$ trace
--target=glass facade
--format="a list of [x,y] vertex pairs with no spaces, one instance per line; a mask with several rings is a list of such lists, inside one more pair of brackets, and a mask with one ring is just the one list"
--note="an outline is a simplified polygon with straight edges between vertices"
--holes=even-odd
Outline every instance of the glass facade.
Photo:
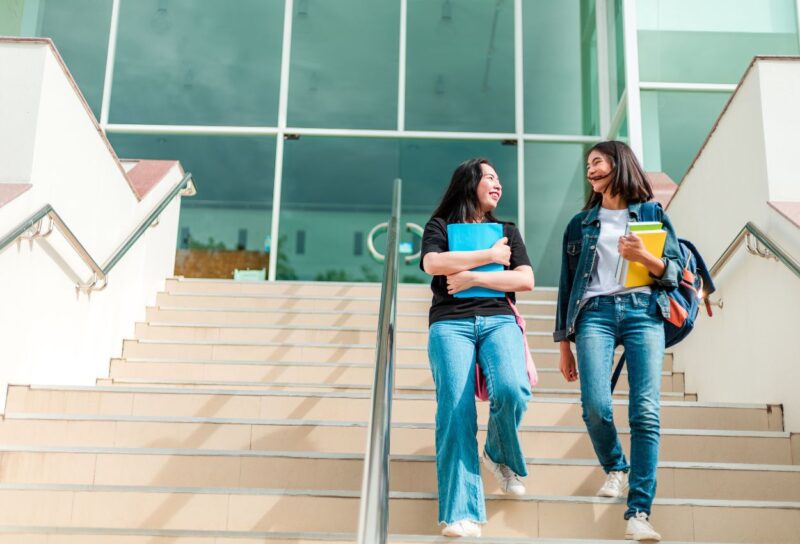
[[[797,0],[737,0],[735,10],[728,0],[264,0],[186,0],[10,0],[0,11],[4,33],[52,37],[98,119],[101,115],[105,81],[109,79],[107,133],[120,157],[177,159],[196,176],[199,194],[182,202],[178,247],[184,275],[231,277],[236,269],[256,269],[265,278],[271,263],[276,279],[378,281],[381,269],[366,249],[369,231],[388,217],[392,179],[403,178],[403,221],[424,225],[460,161],[483,155],[495,163],[505,190],[498,216],[521,224],[539,285],[557,284],[563,226],[586,200],[583,153],[591,143],[608,137],[637,138],[646,170],[663,171],[679,182],[754,54],[798,54]],[[626,59],[635,46],[639,60],[639,81],[626,81]],[[401,265],[402,281],[427,281],[415,262]],[[641,111],[629,111],[625,97],[630,84],[641,91]],[[420,239],[404,232],[403,251],[416,252]],[[108,79],[105,71],[109,54],[115,59]],[[118,8],[118,24],[111,24],[115,2]],[[378,236],[376,245],[380,251],[386,236]],[[635,43],[625,43],[624,36],[636,36]]]

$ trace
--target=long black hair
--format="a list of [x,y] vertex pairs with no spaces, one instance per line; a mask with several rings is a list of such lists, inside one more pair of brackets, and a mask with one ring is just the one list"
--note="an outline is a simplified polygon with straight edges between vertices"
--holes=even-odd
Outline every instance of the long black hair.
[[[608,158],[612,166],[612,179],[608,189],[613,197],[620,196],[627,202],[645,202],[653,199],[653,191],[644,171],[630,147],[625,143],[618,141],[604,141],[596,144],[589,149],[586,154],[587,159],[591,151],[597,151]],[[592,208],[602,201],[602,194],[591,191],[583,209],[587,210]]]
[[450,183],[436,209],[432,214],[432,218],[438,217],[449,223],[463,223],[477,220],[481,217],[490,222],[498,222],[490,210],[482,215],[477,195],[477,188],[483,176],[481,165],[485,164],[495,168],[487,158],[478,157],[467,160],[461,163],[453,172]]

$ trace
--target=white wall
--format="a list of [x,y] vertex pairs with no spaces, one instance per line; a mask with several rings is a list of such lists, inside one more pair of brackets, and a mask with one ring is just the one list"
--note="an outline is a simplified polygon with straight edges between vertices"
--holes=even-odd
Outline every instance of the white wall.
[[[132,336],[134,323],[143,318],[146,305],[153,303],[167,276],[173,272],[180,201],[176,199],[162,214],[158,226],[149,230],[111,272],[107,289],[89,295],[76,293],[75,280],[88,278],[90,273],[57,231],[44,241],[13,245],[0,252],[0,297],[3,307],[0,317],[0,406],[4,406],[6,383],[93,384],[96,378],[108,375],[109,358],[120,355],[123,338]],[[14,101],[1,107],[24,114],[4,116],[0,129],[0,145],[13,141],[19,153],[4,153],[0,160],[0,180],[32,183],[32,189],[0,209],[0,233],[6,233],[46,203],[52,205],[101,266],[170,188],[183,177],[177,162],[162,181],[139,202],[120,165],[48,43],[12,43],[0,41],[0,90]],[[40,85],[24,74],[42,73]]]
[[[800,228],[768,206],[769,201],[800,201],[800,176],[797,169],[796,150],[800,148],[800,106],[796,98],[800,93],[800,60],[781,60],[759,60],[748,73],[695,164],[685,178],[667,210],[680,236],[695,242],[709,266],[713,265],[748,221],[752,221],[789,254],[800,261]],[[800,279],[781,263],[751,255],[742,246],[714,280],[718,290],[711,299],[723,301],[723,309],[714,308],[715,316],[708,320],[702,311],[694,333],[674,348],[676,369],[686,373],[686,389],[705,401],[783,404],[786,430],[800,433],[800,356],[796,348],[800,302]]]

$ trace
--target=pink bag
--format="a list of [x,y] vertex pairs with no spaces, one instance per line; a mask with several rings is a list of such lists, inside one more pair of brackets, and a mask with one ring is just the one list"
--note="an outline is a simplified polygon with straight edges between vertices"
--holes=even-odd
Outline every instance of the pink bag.
[[[520,314],[513,302],[512,302],[508,296],[506,298],[515,316],[516,321],[522,333],[525,356],[525,360],[526,368],[531,388],[537,385],[538,381],[538,375],[527,341],[525,320]],[[489,398],[487,382],[482,372],[480,365],[476,362],[476,378],[475,395],[478,400],[487,401]]]

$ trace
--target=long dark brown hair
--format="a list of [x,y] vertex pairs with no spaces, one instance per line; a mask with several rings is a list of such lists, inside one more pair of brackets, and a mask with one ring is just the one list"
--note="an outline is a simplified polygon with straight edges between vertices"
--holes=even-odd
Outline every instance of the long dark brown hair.
[[[450,183],[436,209],[432,214],[432,218],[438,217],[449,223],[463,223],[476,220],[482,215],[477,195],[477,188],[483,175],[481,165],[485,164],[494,168],[490,161],[485,158],[479,157],[463,161],[453,172]],[[491,212],[486,212],[483,216],[485,221],[498,222]]]
[[[607,157],[612,166],[612,179],[609,186],[610,194],[615,197],[619,195],[627,202],[645,202],[653,199],[653,191],[644,171],[630,147],[625,143],[618,141],[604,141],[596,144],[587,151],[586,159],[592,151],[597,151]],[[583,209],[587,210],[592,208],[602,201],[602,194],[591,190]]]

